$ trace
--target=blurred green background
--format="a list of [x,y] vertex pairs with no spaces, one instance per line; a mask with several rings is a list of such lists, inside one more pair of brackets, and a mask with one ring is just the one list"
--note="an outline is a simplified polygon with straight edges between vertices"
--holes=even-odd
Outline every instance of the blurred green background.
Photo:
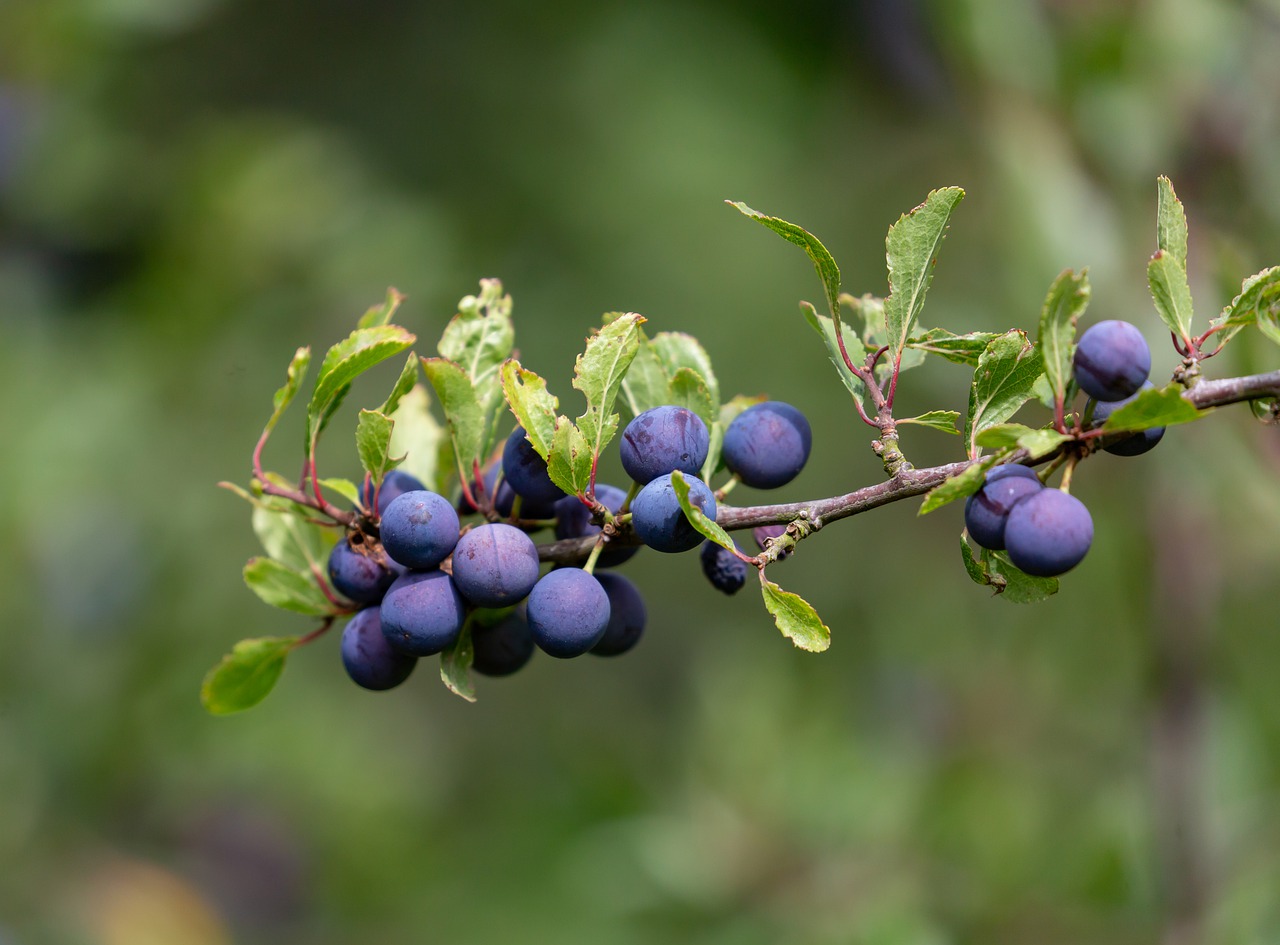
[[[401,690],[373,696],[345,680],[334,635],[296,655],[273,696],[247,715],[214,720],[197,702],[200,677],[239,637],[305,632],[307,621],[261,606],[238,575],[255,548],[247,507],[214,483],[248,478],[249,454],[295,346],[324,350],[393,284],[410,297],[401,315],[427,353],[460,297],[495,275],[513,292],[521,358],[566,395],[573,356],[602,311],[639,310],[656,330],[689,330],[711,351],[725,392],[764,392],[802,407],[816,430],[814,457],[785,499],[847,491],[878,477],[866,434],[795,304],[821,291],[805,257],[722,204],[729,197],[801,223],[827,242],[852,292],[884,292],[884,230],[935,186],[965,186],[923,320],[958,331],[1033,326],[1048,283],[1063,268],[1089,265],[1095,299],[1086,320],[1127,317],[1148,333],[1160,374],[1177,363],[1145,290],[1158,173],[1171,174],[1191,218],[1192,280],[1202,326],[1254,270],[1280,261],[1280,4],[1273,0],[893,0],[515,4],[244,0],[0,0],[0,512],[0,586],[8,615],[0,665],[0,944],[453,943],[1246,943],[1280,942],[1280,654],[1275,618],[1280,441],[1239,407],[1169,433],[1159,451],[1137,461],[1099,456],[1076,479],[1098,527],[1094,550],[1051,601],[1029,609],[995,600],[966,578],[957,555],[958,507],[918,520],[914,501],[841,523],[813,538],[774,577],[814,602],[834,632],[831,651],[815,658],[781,640],[753,592],[726,599],[703,580],[695,558],[642,554],[627,571],[650,595],[647,639],[625,660],[537,661],[511,680],[481,680],[474,707],[445,693],[427,664]],[[965,370],[939,361],[904,377],[902,413],[964,405]],[[1275,367],[1276,349],[1251,332],[1208,367],[1210,376]],[[922,429],[903,441],[917,465],[959,458],[959,442]],[[356,470],[340,419],[321,458],[332,475]],[[267,462],[292,471],[298,428],[284,425]],[[359,384],[349,407],[381,402],[389,374]]]

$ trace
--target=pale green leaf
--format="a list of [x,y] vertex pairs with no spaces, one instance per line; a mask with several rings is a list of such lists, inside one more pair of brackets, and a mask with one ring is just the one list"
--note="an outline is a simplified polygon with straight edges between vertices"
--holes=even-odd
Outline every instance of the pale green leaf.
[[830,631],[809,603],[794,593],[782,590],[778,585],[767,580],[762,570],[760,576],[763,598],[767,609],[773,616],[778,629],[799,648],[811,652],[822,652],[830,647]]
[[671,475],[672,486],[682,510],[692,526],[707,539],[731,551],[737,551],[736,547],[727,532],[690,501],[689,496],[690,487],[681,470],[674,470]]
[[308,411],[307,456],[310,456],[319,435],[346,394],[352,381],[360,374],[386,359],[407,349],[416,340],[415,336],[399,326],[386,325],[358,329],[346,339],[330,348],[320,368]]
[[363,468],[375,483],[380,481],[389,469],[396,465],[390,458],[389,450],[394,421],[384,413],[368,410],[360,410],[356,433],[357,452]]
[[558,399],[548,392],[545,380],[535,373],[521,367],[518,361],[509,358],[501,368],[502,385],[508,405],[537,453],[545,460],[549,457],[557,421]]
[[1045,578],[1028,575],[1015,567],[1004,552],[995,552],[979,548],[977,556],[962,533],[961,540],[962,558],[966,571],[975,583],[992,587],[994,593],[1013,603],[1037,603],[1058,592],[1060,582],[1055,578]]
[[288,566],[270,558],[256,557],[249,560],[243,571],[243,577],[246,584],[259,598],[269,605],[285,610],[312,616],[326,616],[334,613],[334,607],[324,595],[317,583],[315,575]]
[[1088,305],[1091,291],[1086,270],[1079,272],[1066,270],[1057,277],[1050,288],[1042,308],[1037,345],[1044,363],[1044,372],[1055,398],[1065,398],[1067,386],[1072,377],[1072,362],[1077,321]]
[[442,681],[448,689],[468,702],[474,703],[476,699],[474,684],[471,673],[471,667],[474,661],[474,646],[469,622],[464,625],[456,641],[441,653],[440,673]]
[[556,486],[571,495],[585,495],[591,486],[593,463],[593,455],[591,447],[579,429],[566,417],[558,417],[547,460],[549,477]]
[[965,424],[967,446],[971,456],[976,455],[975,437],[984,429],[1003,422],[1013,415],[1033,394],[1036,381],[1043,374],[1043,362],[1035,347],[1021,330],[1012,330],[992,339],[979,359],[971,388]]
[[804,250],[811,260],[823,284],[829,307],[829,312],[833,313],[837,311],[840,282],[840,272],[832,256],[817,238],[802,228],[779,218],[766,215],[752,209],[742,202],[726,201],[745,215],[755,220]]
[[1240,292],[1211,324],[1217,331],[1217,341],[1219,346],[1223,345],[1243,327],[1256,323],[1266,336],[1276,343],[1280,343],[1280,265],[1266,269],[1247,278],[1243,283]]
[[[840,350],[833,319],[819,314],[809,302],[801,302],[802,314],[809,325],[822,339],[830,360],[845,387],[855,399],[861,400],[865,393],[864,384],[851,372]],[[845,345],[845,350],[855,366],[862,366],[866,359],[866,352],[861,339],[853,328],[847,322],[841,321],[841,335]]]
[[935,410],[915,417],[898,419],[897,424],[914,424],[928,427],[946,433],[960,435],[956,425],[960,415],[958,411],[944,410]]
[[378,408],[378,412],[389,416],[395,413],[402,398],[408,394],[414,387],[418,380],[419,374],[418,359],[412,352],[386,401]]
[[964,196],[964,191],[957,187],[948,187],[931,192],[925,202],[900,218],[890,229],[886,240],[890,293],[885,302],[885,315],[890,364],[897,361],[922,310],[938,253],[945,235],[950,215]]
[[344,478],[331,477],[319,479],[319,484],[322,488],[336,492],[354,505],[359,505],[359,492],[357,486],[349,480]]
[[503,293],[502,283],[495,279],[483,279],[479,296],[469,295],[460,300],[457,313],[446,328],[438,346],[440,356],[458,364],[471,381],[483,420],[479,452],[487,454],[495,438],[497,414],[503,399],[500,367],[511,355],[514,343],[514,329],[511,316],[512,298]]
[[978,490],[984,483],[987,469],[996,464],[998,456],[994,454],[973,463],[960,473],[945,480],[927,493],[917,515],[924,515],[958,499],[965,498]]
[[1157,248],[1169,254],[1185,271],[1187,264],[1188,227],[1183,206],[1177,197],[1170,179],[1162,175],[1158,180],[1157,234]]
[[1160,249],[1151,259],[1148,265],[1148,284],[1158,314],[1171,331],[1180,338],[1186,340],[1190,338],[1190,326],[1192,319],[1192,299],[1186,271],[1171,253]]
[[266,496],[256,501],[252,514],[252,527],[268,556],[293,569],[307,570],[311,567],[325,565],[332,547],[340,536],[340,530],[322,526],[307,519],[313,512],[290,501],[271,496]]
[[452,468],[452,462],[439,463],[440,450],[449,446],[447,431],[430,411],[430,396],[424,384],[416,384],[400,401],[391,417],[393,427],[387,453],[392,457],[405,457],[398,467],[413,475],[436,492],[445,492],[445,473]]
[[641,315],[629,313],[611,321],[589,338],[584,352],[576,359],[573,386],[585,395],[588,410],[578,418],[577,426],[595,456],[599,456],[615,434],[619,421],[614,405],[623,380],[640,347],[640,326],[645,320]]
[[387,295],[383,303],[367,310],[357,323],[357,329],[373,328],[387,325],[405,298],[394,288],[388,288]]
[[295,353],[288,367],[285,384],[277,390],[273,397],[273,413],[264,430],[264,435],[272,430],[295,397],[307,372],[311,356],[310,347],[299,347]]
[[1129,403],[1112,413],[1102,428],[1104,432],[1136,432],[1155,427],[1168,426],[1195,421],[1207,413],[1198,409],[1182,396],[1184,389],[1175,382],[1164,388],[1151,388],[1143,390]]
[[1072,437],[1050,428],[1032,428],[1022,424],[1004,423],[987,428],[977,435],[976,441],[979,446],[998,449],[1020,448],[1027,451],[1029,459],[1036,460],[1056,450]]
[[483,452],[485,429],[485,419],[481,405],[477,402],[475,390],[463,368],[454,362],[439,358],[423,358],[424,372],[433,389],[445,415],[446,423],[456,462],[460,469],[470,470],[474,462],[484,460]]
[[298,643],[298,637],[269,637],[240,640],[233,648],[205,677],[201,689],[201,700],[206,710],[215,715],[225,715],[248,709],[262,701],[278,681],[289,653]]
[[710,430],[718,415],[718,407],[700,374],[691,368],[683,367],[674,372],[670,383],[666,403],[675,406],[685,407],[700,417]]
[[645,411],[665,404],[669,392],[670,374],[641,328],[639,332],[639,347],[622,381],[623,396],[633,416],[637,416]]
[[944,329],[936,328],[909,339],[907,345],[910,349],[937,354],[949,361],[974,367],[988,343],[999,335],[992,332],[974,332],[961,335],[957,335]]
[[682,367],[690,368],[701,375],[713,399],[718,405],[720,398],[718,383],[708,354],[698,340],[689,334],[677,332],[661,332],[650,339],[650,346],[662,362],[668,374],[673,375]]

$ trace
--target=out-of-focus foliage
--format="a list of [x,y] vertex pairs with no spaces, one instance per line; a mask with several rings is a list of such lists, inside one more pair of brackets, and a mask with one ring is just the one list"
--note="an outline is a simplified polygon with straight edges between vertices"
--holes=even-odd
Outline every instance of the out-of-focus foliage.
[[[487,680],[474,707],[421,680],[376,697],[344,679],[334,637],[295,654],[273,699],[241,719],[209,719],[195,699],[200,677],[235,638],[305,633],[309,623],[264,609],[239,580],[255,542],[243,506],[213,483],[242,478],[281,366],[300,344],[322,351],[393,284],[409,296],[397,319],[431,339],[480,277],[499,276],[514,296],[521,362],[564,387],[587,329],[605,311],[643,312],[652,331],[689,330],[712,352],[724,389],[762,392],[802,406],[816,430],[812,462],[786,496],[833,494],[877,478],[864,433],[795,304],[816,295],[811,268],[721,203],[737,197],[822,233],[853,296],[884,287],[884,228],[930,187],[965,186],[930,294],[930,328],[1034,328],[1046,287],[1062,269],[1090,266],[1091,318],[1124,317],[1164,342],[1145,284],[1158,173],[1172,176],[1191,219],[1191,290],[1203,314],[1233,298],[1244,275],[1280,261],[1280,7],[1272,0],[853,0],[843,3],[480,4],[251,0],[8,0],[0,12],[0,521],[0,586],[7,608],[0,671],[0,939],[5,945],[408,942],[1027,943],[1261,942],[1280,937],[1280,640],[1273,631],[1280,441],[1243,410],[1171,432],[1149,458],[1088,462],[1075,486],[1099,523],[1094,550],[1055,599],[1025,610],[990,600],[958,567],[954,508],[918,520],[910,502],[823,531],[783,568],[786,586],[820,603],[834,643],[818,658],[781,641],[754,599],[727,599],[701,580],[696,559],[642,554],[628,570],[652,594],[644,645],[620,662],[540,661],[512,680]],[[901,415],[964,400],[967,374],[940,361],[903,377]],[[956,457],[956,439],[909,427],[902,444],[917,465]],[[1271,345],[1237,342],[1209,374],[1271,368]],[[335,435],[322,451],[326,475],[354,477],[360,466]],[[334,419],[353,430],[358,401],[373,407],[395,378],[391,372]],[[1158,344],[1155,374],[1177,362]]]

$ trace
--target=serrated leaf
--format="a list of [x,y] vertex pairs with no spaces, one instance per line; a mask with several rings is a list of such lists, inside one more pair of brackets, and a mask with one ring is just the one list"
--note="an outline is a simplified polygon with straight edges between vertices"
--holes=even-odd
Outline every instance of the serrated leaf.
[[670,374],[641,328],[639,332],[639,347],[622,381],[622,394],[633,417],[647,410],[665,404],[669,392]]
[[944,329],[935,328],[909,339],[907,343],[908,348],[924,352],[937,354],[951,362],[975,367],[980,356],[989,342],[999,336],[995,332],[974,332],[961,335],[957,335]]
[[721,456],[725,431],[735,418],[748,407],[767,401],[766,395],[736,395],[720,407],[716,421],[710,428],[708,457],[701,470],[703,482],[708,483],[721,466]]
[[1037,346],[1044,363],[1044,372],[1055,398],[1065,398],[1066,389],[1072,377],[1072,362],[1077,321],[1087,307],[1091,293],[1086,269],[1078,273],[1067,269],[1055,279],[1049,290],[1043,305],[1040,319]]
[[484,460],[482,448],[485,432],[485,420],[482,408],[476,398],[476,392],[463,368],[454,362],[439,358],[422,358],[424,372],[433,389],[446,417],[446,424],[458,468],[470,471],[474,462]]
[[831,314],[837,311],[840,282],[840,272],[831,254],[817,238],[802,228],[779,218],[763,214],[738,201],[725,201],[745,215],[755,220],[805,251],[811,260],[823,284]]
[[1172,254],[1159,250],[1151,259],[1148,265],[1148,284],[1158,314],[1171,331],[1181,339],[1188,340],[1192,315],[1192,300],[1186,271]]
[[269,605],[285,610],[312,616],[327,616],[333,613],[334,609],[317,584],[314,575],[270,558],[257,557],[250,559],[243,570],[243,577],[246,584],[259,598]]
[[292,502],[274,497],[266,497],[256,503],[252,513],[252,527],[268,556],[291,568],[306,571],[313,565],[322,566],[326,564],[329,554],[340,535],[340,530],[326,527],[307,520],[310,510],[306,510]]
[[1026,450],[1032,460],[1038,459],[1052,452],[1072,437],[1049,428],[1032,428],[1022,424],[1006,423],[984,429],[975,439],[979,446],[998,449],[1021,448]]
[[474,648],[469,621],[464,625],[458,638],[453,644],[441,653],[440,673],[442,681],[450,691],[473,704],[476,700],[474,684],[471,674],[471,667],[474,661]]
[[1041,601],[1058,592],[1060,584],[1056,578],[1044,578],[1028,575],[1015,567],[1005,553],[979,549],[977,556],[962,533],[961,540],[962,559],[967,573],[976,584],[993,587],[993,593],[1012,603],[1033,603]]
[[298,643],[298,637],[268,637],[240,640],[233,648],[205,677],[201,689],[201,700],[206,710],[215,715],[225,715],[248,709],[262,701],[278,681],[289,653]]
[[700,374],[691,368],[684,367],[677,370],[671,378],[666,403],[671,405],[685,407],[699,416],[710,429],[718,415],[718,407]]
[[394,422],[389,416],[377,411],[360,410],[356,433],[357,452],[363,468],[375,483],[380,481],[389,469],[393,468],[396,464],[390,457],[389,450]]
[[1033,395],[1035,383],[1043,372],[1043,363],[1039,353],[1023,331],[1015,329],[998,336],[989,343],[979,359],[971,388],[965,424],[967,446],[971,456],[976,456],[975,438],[982,430],[1007,420]]
[[386,401],[378,408],[378,412],[389,416],[395,412],[402,398],[408,394],[417,383],[419,375],[418,359],[412,352]]
[[958,411],[944,410],[935,410],[915,417],[898,419],[896,422],[900,425],[904,423],[922,425],[946,433],[958,435],[960,431],[955,427],[960,415]]
[[661,332],[651,338],[649,344],[662,362],[668,374],[672,376],[682,367],[690,368],[701,375],[714,401],[718,404],[720,400],[720,393],[716,376],[709,356],[698,340],[691,335],[679,332]]
[[590,445],[577,427],[566,417],[561,416],[557,421],[547,461],[551,481],[569,495],[586,495],[591,485],[593,462],[593,454]]
[[538,454],[545,460],[549,456],[557,422],[558,399],[547,391],[545,380],[535,373],[521,367],[518,361],[510,359],[501,366],[502,384],[507,403]]
[[962,531],[960,540],[963,561],[965,569],[971,580],[980,585],[985,586],[990,584],[989,575],[979,560],[975,557],[972,549]]
[[387,325],[406,297],[392,287],[387,289],[387,295],[384,302],[367,310],[357,323],[357,329],[373,328]]
[[1186,271],[1187,262],[1188,228],[1183,206],[1177,197],[1170,179],[1162,175],[1158,180],[1157,232],[1158,249],[1167,253]]
[[438,492],[446,492],[443,472],[452,468],[451,462],[444,464],[439,462],[440,449],[449,447],[447,432],[430,411],[430,397],[424,384],[416,384],[400,401],[391,417],[393,425],[388,451],[389,456],[405,458],[398,466]]
[[[861,380],[854,375],[845,362],[839,347],[834,321],[829,317],[820,315],[809,302],[800,302],[802,314],[808,324],[822,339],[830,360],[842,382],[852,396],[861,401],[865,394],[865,388]],[[855,366],[860,366],[866,361],[866,352],[861,339],[851,326],[842,320],[841,327],[841,334],[845,344],[845,350]]]
[[501,365],[510,357],[514,343],[514,329],[511,316],[512,304],[511,296],[503,294],[502,282],[495,279],[483,279],[479,296],[465,296],[459,303],[459,310],[446,328],[438,345],[439,355],[458,364],[471,381],[483,419],[483,427],[480,439],[480,453],[487,454],[494,441],[497,415],[502,399]]
[[359,505],[359,491],[357,486],[350,480],[343,478],[332,477],[319,479],[318,483],[322,488],[336,492],[354,505]]
[[727,532],[689,500],[690,487],[681,470],[674,470],[671,475],[672,486],[682,510],[692,526],[706,538],[730,551],[737,551],[736,547]]
[[1245,279],[1240,292],[1210,325],[1218,331],[1218,344],[1223,345],[1243,327],[1256,323],[1266,336],[1276,343],[1280,343],[1280,266],[1266,269]]
[[950,215],[964,196],[964,191],[956,186],[932,191],[922,204],[903,216],[890,228],[886,241],[890,294],[885,300],[885,315],[890,364],[897,362],[923,307],[938,252],[945,235]]
[[407,349],[416,340],[415,336],[399,326],[386,325],[358,329],[345,339],[329,349],[319,371],[308,411],[308,437],[305,455],[310,456],[317,439],[346,394],[352,381],[360,374],[386,359]]
[[273,394],[273,413],[264,430],[264,435],[272,431],[280,418],[296,396],[305,377],[310,363],[311,353],[309,347],[300,347],[296,351],[287,369],[286,383]]
[[918,512],[922,516],[960,498],[965,498],[979,489],[984,484],[986,471],[995,464],[998,456],[994,453],[969,466],[962,472],[945,480],[927,493]]
[[1152,388],[1143,390],[1129,403],[1112,413],[1101,429],[1105,432],[1136,432],[1154,427],[1167,426],[1195,421],[1207,412],[1198,409],[1182,396],[1183,388],[1174,382],[1164,388]]
[[768,580],[761,570],[760,579],[765,606],[772,615],[779,630],[799,648],[811,652],[823,652],[830,647],[830,631],[810,604],[798,595],[783,590],[776,584]]
[[585,395],[588,409],[578,418],[577,427],[597,458],[616,433],[619,419],[613,408],[623,380],[640,347],[640,326],[645,320],[641,315],[629,313],[611,321],[589,338],[584,352],[576,359],[573,386]]

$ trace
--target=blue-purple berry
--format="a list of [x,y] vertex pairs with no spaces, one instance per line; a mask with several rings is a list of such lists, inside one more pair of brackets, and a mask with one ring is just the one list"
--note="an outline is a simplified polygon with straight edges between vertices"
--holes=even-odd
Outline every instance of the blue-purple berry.
[[541,503],[553,503],[564,496],[564,492],[551,481],[546,462],[537,452],[527,437],[523,427],[517,427],[508,438],[503,450],[502,465],[504,479],[515,492],[529,501]]
[[730,551],[711,541],[703,542],[700,556],[703,572],[713,586],[726,594],[732,595],[744,586],[748,572],[748,565]]
[[441,652],[456,641],[465,616],[465,604],[452,579],[441,570],[411,571],[396,579],[384,597],[381,607],[381,625],[388,642],[395,650],[415,656],[424,656]]
[[743,483],[754,488],[769,489],[780,487],[795,478],[807,462],[812,447],[812,433],[808,421],[798,409],[784,402],[770,401],[747,408],[731,422],[725,433],[722,450],[723,462]]
[[[676,496],[670,473],[655,479],[641,489],[634,499],[631,506],[633,528],[636,534],[647,546],[664,553],[677,553],[690,550],[700,544],[704,538],[687,519]],[[697,477],[686,475],[691,503],[714,522],[717,512],[716,500],[711,490]]]
[[353,681],[365,689],[376,691],[388,690],[399,685],[411,674],[417,662],[417,658],[394,649],[386,639],[381,626],[380,607],[372,606],[359,611],[344,627],[341,642],[341,657],[346,672]]
[[381,539],[386,553],[397,563],[416,570],[428,570],[435,567],[451,553],[458,540],[459,522],[457,513],[447,500],[435,493],[423,490],[403,493],[388,505],[381,521]]
[[632,419],[624,429],[619,446],[621,463],[627,474],[641,486],[662,475],[678,470],[688,474],[699,474],[709,452],[709,431],[700,417],[687,408],[673,405],[663,405],[646,410]]
[[399,574],[391,567],[392,562],[379,560],[380,555],[375,546],[361,540],[353,547],[349,537],[345,537],[332,548],[328,561],[328,574],[335,589],[345,597],[357,603],[374,604],[381,600],[386,591]]
[[452,576],[459,591],[467,601],[479,607],[498,608],[512,605],[524,599],[538,580],[539,560],[537,548],[527,534],[511,525],[500,523],[488,523],[473,528],[461,536],[453,552],[452,563]]
[[589,652],[599,656],[617,656],[630,650],[641,640],[647,620],[647,612],[642,595],[633,583],[622,575],[607,572],[596,575],[596,579],[604,589],[609,601],[610,615],[604,634]]
[[[594,524],[591,509],[575,496],[568,496],[555,503],[555,536],[561,540],[598,535],[602,530],[600,525]],[[626,500],[627,494],[622,489],[606,484],[597,484],[594,497],[612,513],[617,514]],[[599,556],[598,567],[611,567],[619,565],[632,557],[639,549],[635,546],[613,547],[606,545],[606,550]]]
[[474,652],[473,669],[482,675],[497,677],[509,675],[517,671],[529,662],[535,649],[532,633],[524,616],[513,611],[495,624],[487,625],[477,621],[472,627],[472,640]]
[[[1126,436],[1121,435],[1113,439],[1108,437],[1103,448],[1109,454],[1124,456],[1135,456],[1140,455],[1152,449],[1160,442],[1165,432],[1165,427],[1161,426],[1138,431]],[[1153,384],[1148,380],[1137,393],[1117,402],[1099,401],[1093,402],[1092,427],[1102,427],[1114,412],[1130,403],[1144,390],[1154,388]]]
[[[393,500],[406,492],[425,490],[426,486],[412,474],[395,468],[386,474],[377,488],[377,516],[383,515],[387,507]],[[371,482],[367,481],[361,487],[361,501],[366,509],[372,508],[374,488]]]
[[[1017,503],[1038,492],[1044,488],[1035,473],[1024,466],[1010,464],[993,468],[987,472],[984,485],[967,499],[964,514],[965,526],[971,538],[979,545],[990,550],[1003,550],[1005,546],[1005,529],[1008,516]],[[1025,469],[1029,475],[1017,472],[1018,469]]]
[[572,658],[588,652],[603,636],[610,620],[609,598],[600,581],[582,569],[563,568],[550,572],[541,578],[528,597],[526,617],[534,639],[540,649],[552,656],[560,658]]
[[1016,503],[1008,515],[1005,527],[1004,538],[1009,557],[1013,564],[1027,574],[1043,577],[1053,577],[1067,572],[1083,559],[1091,546],[1093,531],[1092,519],[1085,505],[1074,497],[1057,489],[1043,488],[1038,492]]
[[1085,331],[1078,340],[1073,362],[1074,377],[1079,387],[1088,395],[1100,401],[1118,401],[1135,394],[1147,379],[1151,368],[1151,353],[1146,341],[1136,326],[1122,320],[1107,320],[1095,324]]

